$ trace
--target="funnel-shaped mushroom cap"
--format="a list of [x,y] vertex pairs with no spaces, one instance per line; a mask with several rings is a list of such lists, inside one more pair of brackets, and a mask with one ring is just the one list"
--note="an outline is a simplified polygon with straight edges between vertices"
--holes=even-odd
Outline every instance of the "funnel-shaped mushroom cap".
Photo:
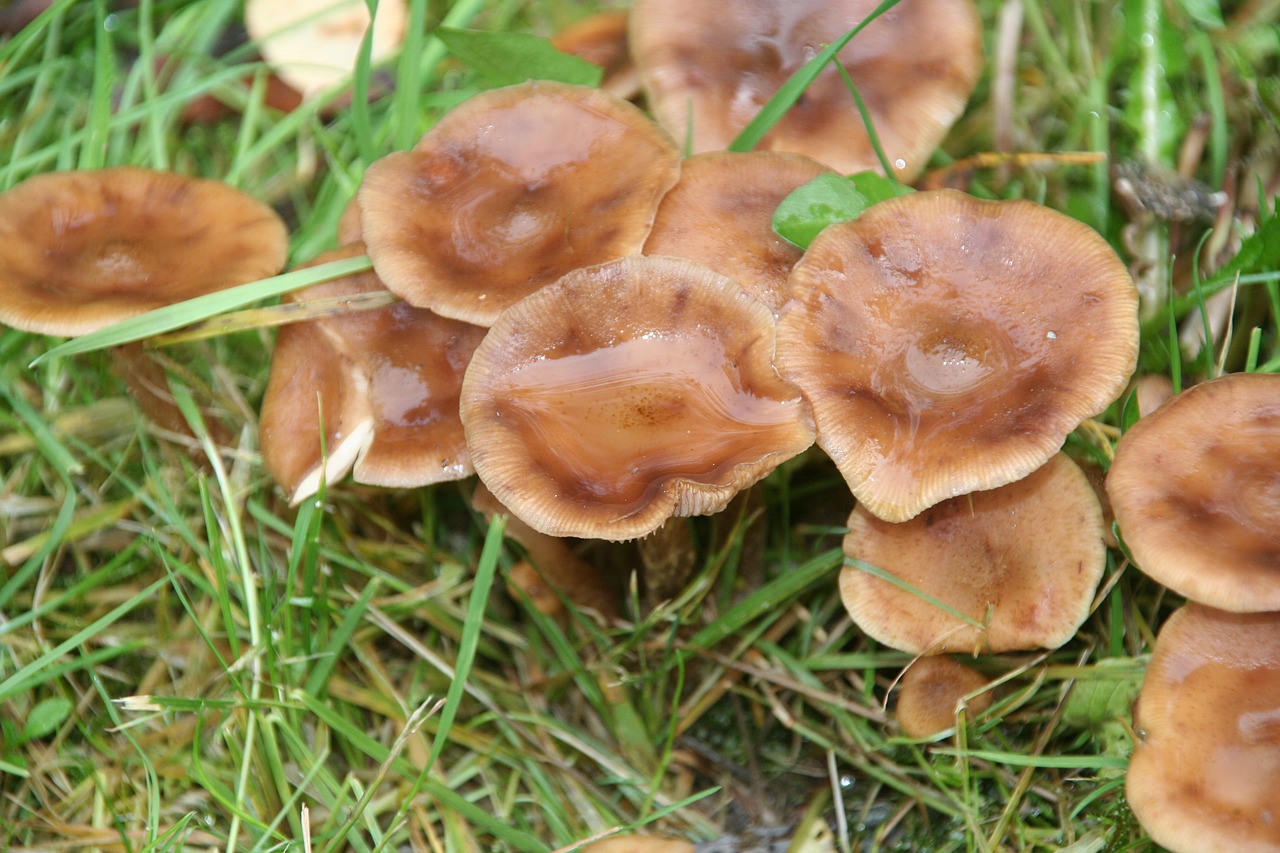
[[[406,488],[460,479],[473,473],[457,408],[465,368],[486,330],[398,302],[383,308],[341,314],[300,324],[281,337],[289,347],[277,350],[263,407],[263,459],[297,502],[314,490],[317,481],[309,477],[299,481],[288,475],[291,469],[273,462],[277,458],[308,458],[314,467],[320,460],[316,397],[339,395],[351,402],[326,401],[326,405],[350,407],[365,413],[370,425],[356,456],[345,456],[357,483]],[[373,272],[365,272],[331,281],[292,295],[294,300],[345,296],[386,290]],[[318,256],[315,264],[361,255],[364,246],[357,244]],[[312,376],[349,376],[357,374],[344,388],[318,387],[311,382]],[[329,480],[345,475],[347,468],[337,469],[331,460]],[[293,343],[294,337],[308,337],[307,345]],[[334,437],[329,435],[329,454],[334,455]],[[298,356],[308,358],[308,363],[297,363]]]
[[386,286],[410,303],[467,322],[489,326],[504,308],[571,270],[638,252],[649,232],[658,203],[679,176],[678,152],[671,138],[633,106],[597,89],[542,81],[494,90],[475,96],[444,117],[412,151],[389,154],[369,167],[359,193],[364,236],[370,257]]
[[1149,575],[1187,598],[1226,610],[1241,612],[1280,610],[1280,376],[1268,374],[1233,374],[1198,385],[1173,398],[1132,426],[1121,439],[1105,484],[1122,534],[1137,564]]
[[[875,0],[738,0],[732,4],[681,0],[635,0],[631,22],[632,52],[649,102],[660,123],[682,140],[688,131],[693,152],[725,149],[793,73],[866,17],[877,6]],[[870,111],[881,144],[898,178],[907,182],[919,173],[964,106],[982,70],[981,23],[972,0],[915,0],[895,6],[860,32],[838,56]],[[843,173],[880,168],[864,125],[839,70],[829,65],[761,142],[763,149],[804,153]]]
[[[244,11],[246,31],[266,61],[284,82],[301,94],[304,99],[311,98],[350,79],[354,73],[362,44],[372,21],[368,5],[362,0],[247,0]],[[406,0],[379,0],[371,40],[371,62],[376,64],[395,54],[404,38],[408,10]]]
[[460,410],[477,473],[502,503],[532,527],[547,534],[622,540],[644,536],[672,516],[706,514],[721,510],[733,495],[813,443],[811,414],[798,391],[772,368],[773,315],[730,280],[692,262],[672,258],[632,257],[571,273],[506,310],[478,348],[464,380]]
[[841,596],[854,621],[869,635],[894,648],[915,653],[1006,651],[1058,647],[1070,639],[1085,619],[1106,563],[1101,510],[1092,488],[1079,468],[1066,456],[1058,453],[1042,468],[1014,484],[945,501],[904,524],[881,521],[859,505],[851,515],[844,548],[848,556],[881,569],[986,628],[966,622],[910,590],[849,564],[841,571]]
[[787,276],[802,254],[800,249],[777,235],[772,228],[772,213],[791,191],[829,170],[812,158],[777,152],[712,152],[687,158],[682,165],[680,179],[662,201],[644,250],[646,254],[677,256],[693,260],[729,277],[776,312],[786,300]]
[[63,336],[82,335],[140,313],[205,294],[274,275],[283,267],[287,248],[287,231],[279,215],[250,196],[221,182],[125,166],[100,170],[51,173],[31,178],[0,195],[0,322],[26,331]]
[[873,205],[859,219],[825,228],[793,270],[789,284],[792,297],[778,320],[778,369],[804,390],[814,407],[820,446],[831,456],[865,509],[889,521],[903,521],[943,499],[1016,481],[1044,464],[1083,420],[1104,410],[1122,391],[1136,363],[1138,336],[1136,289],[1122,262],[1101,237],[1080,222],[1028,201],[988,202],[946,190],[905,196]]
[[1280,613],[1234,614],[1191,603],[1172,615],[1159,633],[1135,711],[1134,726],[1140,736],[1127,772],[1126,795],[1135,817],[1158,844],[1178,853],[1275,853],[1280,850]]
[[[968,695],[980,690],[988,684],[988,679],[980,672],[946,655],[933,655],[919,659],[909,667],[900,682],[895,716],[904,733],[913,738],[932,737],[956,725],[956,716],[961,702]],[[994,699],[988,690],[971,697],[965,706],[970,719],[986,710]]]

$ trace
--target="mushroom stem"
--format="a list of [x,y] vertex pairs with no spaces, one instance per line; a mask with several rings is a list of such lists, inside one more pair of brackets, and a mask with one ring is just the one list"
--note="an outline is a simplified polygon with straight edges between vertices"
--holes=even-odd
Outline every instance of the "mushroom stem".
[[682,517],[672,517],[647,536],[637,540],[637,545],[644,568],[644,583],[650,603],[654,603],[674,597],[685,587],[696,565],[696,550],[689,521]]

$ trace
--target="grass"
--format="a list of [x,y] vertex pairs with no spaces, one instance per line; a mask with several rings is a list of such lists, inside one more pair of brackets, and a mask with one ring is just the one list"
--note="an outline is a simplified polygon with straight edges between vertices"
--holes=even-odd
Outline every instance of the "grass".
[[[129,403],[96,339],[49,354],[53,340],[0,330],[0,715],[0,850],[552,850],[622,826],[705,840],[788,826],[806,812],[834,822],[838,849],[1122,851],[1147,845],[1125,806],[1121,782],[1129,748],[1128,708],[1155,631],[1175,602],[1113,552],[1093,613],[1076,639],[1057,652],[981,657],[976,665],[1000,684],[996,706],[937,744],[905,740],[889,720],[890,689],[910,657],[875,646],[849,623],[835,589],[840,534],[852,501],[832,467],[816,452],[782,466],[752,498],[716,518],[691,520],[699,570],[678,598],[652,606],[633,595],[625,618],[607,624],[581,611],[547,618],[501,582],[518,554],[470,509],[466,485],[397,492],[343,483],[291,510],[260,467],[255,413],[265,385],[272,331],[251,327],[159,351],[190,393],[188,414],[234,426],[234,446],[154,434]],[[1161,296],[1143,327],[1142,369],[1185,383],[1226,369],[1279,371],[1280,259],[1275,190],[1280,157],[1280,9],[1273,3],[1028,0],[1013,8],[982,0],[988,69],[934,165],[975,195],[1039,199],[1098,228]],[[132,163],[224,178],[287,212],[296,263],[331,245],[338,216],[371,159],[412,144],[441,112],[486,84],[430,35],[438,25],[547,34],[595,5],[561,0],[410,4],[423,36],[393,66],[401,85],[392,97],[322,115],[319,103],[282,116],[264,107],[265,71],[243,47],[214,57],[220,33],[239,13],[228,0],[59,3],[36,24],[0,44],[0,188],[47,170]],[[1145,159],[1168,168],[1195,145],[1194,175],[1229,194],[1233,221],[1169,223],[1116,205],[1107,166],[1040,157],[967,159],[986,152],[1106,151],[1112,163]],[[1176,344],[1179,325],[1221,289],[1233,293],[1235,325],[1216,347],[1188,355]],[[325,274],[316,268],[172,311],[165,330],[253,303]],[[207,92],[244,109],[242,120],[185,127],[182,106]],[[1079,432],[1068,449],[1106,464],[1110,438]],[[592,559],[631,567],[630,549],[596,548]],[[1158,196],[1169,184],[1161,171],[1146,171],[1142,191]],[[156,317],[108,334],[153,335]],[[1132,411],[1118,403],[1102,421],[1127,427]]]

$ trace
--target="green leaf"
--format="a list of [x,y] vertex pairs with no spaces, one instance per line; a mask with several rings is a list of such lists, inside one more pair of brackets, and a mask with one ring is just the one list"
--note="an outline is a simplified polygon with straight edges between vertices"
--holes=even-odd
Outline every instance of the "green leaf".
[[774,231],[790,242],[803,249],[807,249],[816,236],[830,224],[856,219],[868,207],[880,201],[900,196],[915,191],[896,181],[867,170],[846,178],[833,173],[825,173],[799,187],[783,199],[774,213],[772,223]]
[[824,173],[791,192],[777,207],[772,217],[772,226],[776,234],[805,250],[821,231],[832,223],[854,219],[869,205],[868,200],[849,180],[833,173]]
[[848,179],[854,186],[867,200],[869,205],[915,192],[913,188],[905,185],[893,179],[874,171],[863,171],[851,175]]
[[1242,241],[1239,251],[1213,278],[1217,281],[1225,281],[1229,284],[1237,273],[1243,274],[1273,270],[1280,266],[1280,217],[1273,216],[1260,224],[1257,230]]
[[1140,689],[1145,670],[1144,661],[1128,658],[1107,658],[1088,668],[1088,674],[1078,678],[1066,701],[1062,715],[1062,724],[1079,729],[1092,729],[1111,722],[1118,717],[1127,717]]
[[53,697],[39,702],[32,708],[18,737],[20,742],[25,742],[43,737],[55,731],[67,718],[73,707],[73,702],[63,697]]
[[532,79],[542,79],[587,86],[598,86],[604,70],[578,57],[563,53],[555,48],[545,39],[528,34],[513,32],[491,32],[440,27],[434,32],[454,56],[494,87],[516,84]]

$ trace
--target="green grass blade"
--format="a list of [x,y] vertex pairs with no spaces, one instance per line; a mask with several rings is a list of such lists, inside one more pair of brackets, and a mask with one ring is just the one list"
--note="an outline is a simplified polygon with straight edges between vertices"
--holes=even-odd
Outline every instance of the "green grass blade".
[[99,350],[152,337],[258,301],[274,297],[319,282],[367,270],[372,267],[367,257],[361,256],[331,262],[234,287],[154,310],[98,331],[66,341],[34,359],[29,366],[34,367],[50,359]]
[[489,526],[477,567],[458,650],[454,677],[447,692],[445,705],[441,710],[437,732],[426,765],[427,769],[433,767],[447,742],[449,731],[456,716],[466,688],[466,684],[484,623],[489,594],[497,569],[506,523],[506,514],[496,513]]
[[883,0],[880,4],[858,24],[824,49],[794,73],[779,89],[740,133],[729,146],[730,151],[743,152],[752,150],[813,82],[828,63],[834,60],[839,52],[865,27],[897,4],[901,0]]

